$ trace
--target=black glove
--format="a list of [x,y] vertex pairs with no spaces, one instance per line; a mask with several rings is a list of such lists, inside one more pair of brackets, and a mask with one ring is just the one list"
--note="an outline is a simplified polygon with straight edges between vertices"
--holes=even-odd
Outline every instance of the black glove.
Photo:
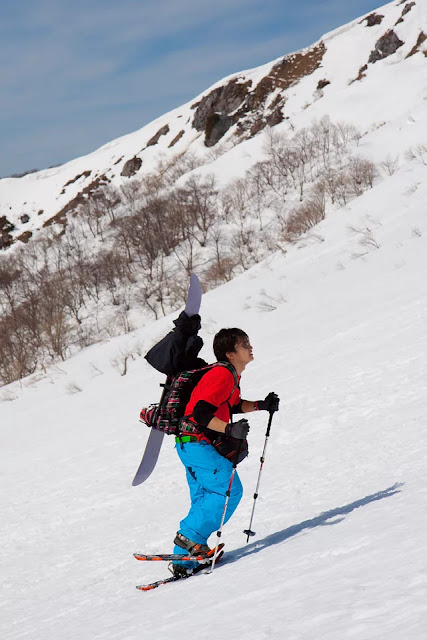
[[243,418],[236,422],[227,424],[225,430],[225,435],[230,436],[234,438],[239,440],[243,440],[247,437],[250,427],[250,426],[247,420]]
[[258,410],[265,410],[271,413],[278,411],[279,407],[280,400],[277,394],[271,391],[264,400],[257,401],[256,405]]

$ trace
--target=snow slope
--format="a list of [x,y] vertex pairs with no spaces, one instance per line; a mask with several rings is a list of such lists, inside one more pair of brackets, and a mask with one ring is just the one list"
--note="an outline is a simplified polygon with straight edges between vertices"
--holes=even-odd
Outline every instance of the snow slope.
[[162,552],[171,549],[174,534],[189,505],[185,477],[170,440],[165,441],[158,467],[146,484],[133,489],[130,484],[149,433],[137,420],[140,406],[158,398],[160,377],[140,356],[129,360],[126,377],[118,370],[126,352],[144,352],[172,326],[169,316],[137,332],[91,347],[40,377],[35,376],[0,390],[1,558],[1,637],[10,640],[155,640],[208,639],[425,640],[427,623],[426,460],[427,431],[426,294],[426,166],[415,161],[326,220],[284,255],[276,254],[233,281],[202,297],[204,356],[212,360],[210,344],[220,326],[243,326],[251,337],[256,359],[243,374],[243,396],[256,399],[273,389],[282,397],[281,409],[274,419],[253,526],[257,533],[247,546],[242,532],[248,525],[266,425],[266,415],[251,416],[250,456],[238,469],[246,491],[240,507],[224,531],[227,554],[211,576],[203,575],[147,593],[138,592],[133,585],[165,576],[167,567],[135,562],[131,552]]

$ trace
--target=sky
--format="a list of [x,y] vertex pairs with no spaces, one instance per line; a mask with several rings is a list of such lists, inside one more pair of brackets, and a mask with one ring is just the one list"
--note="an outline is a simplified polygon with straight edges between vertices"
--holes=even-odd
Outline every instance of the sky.
[[0,176],[4,177],[34,169],[43,169],[87,154],[113,139],[139,129],[156,118],[188,101],[225,76],[263,64],[313,43],[325,33],[381,6],[380,0],[239,0],[217,0],[210,2],[195,0],[85,0],[23,0],[13,3],[8,0],[0,0]]

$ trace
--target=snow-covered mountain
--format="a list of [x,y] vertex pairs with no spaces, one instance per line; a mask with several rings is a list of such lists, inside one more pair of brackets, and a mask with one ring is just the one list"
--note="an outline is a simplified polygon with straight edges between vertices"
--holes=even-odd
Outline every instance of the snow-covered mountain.
[[[165,440],[158,466],[146,484],[133,489],[131,482],[147,439],[147,428],[138,423],[139,407],[157,399],[162,378],[139,356],[172,326],[172,315],[135,332],[86,349],[67,361],[0,390],[0,473],[1,485],[0,531],[1,637],[10,640],[119,640],[258,639],[375,640],[424,640],[427,621],[426,466],[427,445],[426,242],[426,166],[416,163],[390,178],[386,189],[375,187],[315,228],[322,242],[302,239],[283,256],[279,253],[203,297],[201,311],[205,358],[212,360],[212,336],[222,326],[242,326],[250,335],[256,358],[242,375],[242,395],[255,399],[274,389],[281,397],[281,410],[274,418],[253,525],[257,535],[248,545],[242,531],[248,527],[266,425],[266,415],[251,415],[250,457],[238,467],[246,491],[240,507],[223,532],[227,553],[212,575],[202,575],[145,594],[135,590],[135,585],[167,576],[166,565],[136,563],[131,552],[167,552],[189,503],[185,475],[170,437]],[[128,371],[121,376],[128,353]]]
[[425,101],[427,97],[427,5],[422,0],[391,2],[376,11],[326,35],[310,47],[253,70],[242,72],[222,80],[185,105],[163,116],[136,132],[113,141],[94,152],[59,167],[42,171],[19,178],[0,179],[0,220],[3,247],[17,239],[27,242],[32,233],[55,220],[63,222],[87,197],[105,184],[121,185],[134,176],[141,176],[151,171],[160,157],[166,159],[194,152],[209,171],[226,180],[247,170],[259,158],[260,132],[268,126],[284,131],[294,131],[325,115],[354,124],[365,134],[364,147],[370,146],[373,159],[404,152],[412,145],[425,141]]
[[[359,125],[363,154],[387,165],[381,180],[319,223],[314,230],[202,297],[203,357],[213,361],[212,337],[221,326],[240,326],[249,333],[256,357],[242,376],[242,395],[255,400],[273,389],[281,396],[281,410],[274,418],[254,520],[256,535],[248,545],[242,531],[248,526],[266,426],[266,415],[251,415],[250,457],[238,467],[245,491],[241,505],[222,533],[227,553],[212,575],[202,575],[144,594],[133,586],[165,576],[167,567],[135,562],[131,552],[169,552],[176,529],[188,506],[186,479],[170,438],[165,440],[158,466],[146,484],[132,489],[131,483],[149,431],[137,422],[140,407],[158,399],[161,378],[141,356],[171,327],[175,313],[135,331],[83,349],[79,353],[0,389],[0,632],[6,640],[152,640],[211,639],[425,640],[427,620],[426,470],[427,440],[426,360],[427,278],[427,170],[425,157],[427,78],[423,39],[427,33],[427,6],[420,1],[392,3],[329,35],[305,53],[322,51],[321,66],[265,100],[263,118],[278,95],[284,120],[272,130],[300,128],[325,115]],[[130,179],[119,176],[126,161],[138,156],[143,161],[138,173],[147,169],[183,129],[183,137],[170,149],[193,147],[204,153],[206,131],[194,129],[194,116],[204,98],[236,81],[230,77],[185,107],[91,155],[55,169],[0,183],[2,202],[19,235],[26,228],[33,231],[103,174],[117,183]],[[257,106],[252,96],[253,110],[238,117],[249,125],[236,135],[239,123],[232,124],[217,145],[225,145],[200,171],[214,172],[224,184],[259,160],[263,134],[251,136]],[[280,76],[271,71],[287,67],[282,62],[239,75],[239,86],[252,79],[251,89]],[[146,149],[148,140],[168,124],[170,131]],[[229,122],[234,112],[223,112],[215,124]],[[320,80],[331,82],[318,90]]]

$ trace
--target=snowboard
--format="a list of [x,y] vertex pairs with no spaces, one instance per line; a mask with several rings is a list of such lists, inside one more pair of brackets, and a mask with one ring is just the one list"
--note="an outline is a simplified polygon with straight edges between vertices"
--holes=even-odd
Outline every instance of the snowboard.
[[[132,482],[132,486],[137,486],[143,483],[150,476],[156,465],[159,455],[165,433],[151,427],[150,433],[142,459]],[[185,309],[185,313],[190,317],[199,313],[201,303],[202,291],[201,285],[199,279],[195,274],[191,274],[189,287],[187,297],[187,301]]]

